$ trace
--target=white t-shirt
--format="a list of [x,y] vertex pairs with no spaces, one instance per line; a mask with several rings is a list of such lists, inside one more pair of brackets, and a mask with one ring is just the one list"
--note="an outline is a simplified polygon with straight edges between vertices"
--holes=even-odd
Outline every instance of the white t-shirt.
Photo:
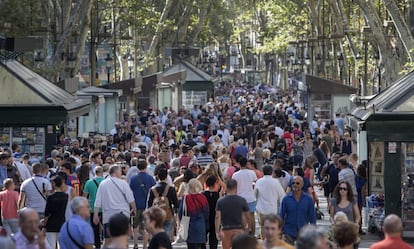
[[46,198],[46,192],[48,192],[52,190],[51,184],[49,180],[43,177],[39,176],[35,176],[33,177],[28,179],[24,181],[23,182],[20,188],[20,191],[25,193],[26,199],[27,199],[26,206],[30,208],[33,208],[36,212],[40,213],[44,213],[46,204],[46,200],[42,197],[42,193],[45,198]]
[[257,204],[256,209],[259,213],[264,214],[277,214],[279,205],[278,204],[286,194],[283,188],[278,180],[274,178],[270,175],[266,175],[260,179],[256,181],[254,192],[257,199]]
[[134,197],[132,192],[127,182],[121,179],[114,177],[109,176],[109,177],[100,183],[97,193],[95,201],[94,208],[102,208],[103,214],[103,224],[109,223],[109,218],[113,215],[121,212],[122,213],[129,218],[130,216],[130,207],[129,203],[134,202]]
[[248,203],[256,201],[256,196],[255,198],[253,184],[256,180],[257,178],[255,172],[249,169],[242,169],[232,174],[232,179],[236,180],[237,182],[237,194],[242,197],[246,199],[247,203]]

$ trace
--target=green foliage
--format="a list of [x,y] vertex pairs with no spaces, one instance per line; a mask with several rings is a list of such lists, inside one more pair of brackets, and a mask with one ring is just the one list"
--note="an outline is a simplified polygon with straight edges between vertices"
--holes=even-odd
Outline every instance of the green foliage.
[[[41,0],[5,0],[0,2],[0,28],[0,35],[11,37],[23,37],[29,35],[34,35],[40,28],[42,23],[41,4]],[[10,28],[5,28],[3,27],[6,23],[10,25]]]

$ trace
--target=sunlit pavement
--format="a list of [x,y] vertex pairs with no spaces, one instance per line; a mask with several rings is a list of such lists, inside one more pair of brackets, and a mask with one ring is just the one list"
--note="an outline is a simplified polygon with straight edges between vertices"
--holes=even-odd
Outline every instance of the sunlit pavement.
[[[330,225],[328,212],[327,207],[327,203],[326,199],[323,195],[323,192],[318,189],[316,189],[317,194],[318,192],[320,210],[325,214],[324,218],[321,220],[317,220],[317,225],[329,229]],[[366,235],[361,235],[361,241],[359,247],[359,248],[363,249],[367,249],[374,243],[382,239],[378,233],[371,233],[367,232],[367,228],[366,224],[363,224],[363,229],[366,233]],[[178,243],[174,245],[173,244],[173,248],[178,249],[182,249],[187,248],[186,243]],[[256,235],[258,235],[260,230],[259,224],[257,220],[256,225]],[[133,243],[131,239],[130,241],[130,247],[128,248],[133,248]],[[142,242],[140,239],[139,244],[139,248],[142,248]],[[365,220],[364,213],[365,212],[362,212],[363,216],[363,220]],[[219,248],[221,249],[221,245],[219,243]],[[208,245],[207,243],[207,247],[208,249]]]

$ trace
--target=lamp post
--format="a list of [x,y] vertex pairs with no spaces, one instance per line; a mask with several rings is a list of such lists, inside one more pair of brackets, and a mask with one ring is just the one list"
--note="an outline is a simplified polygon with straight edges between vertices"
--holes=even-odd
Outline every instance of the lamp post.
[[75,65],[76,57],[73,52],[72,53],[71,51],[67,57],[68,64],[70,71],[70,77],[72,78],[74,75],[74,73],[73,73]]
[[127,63],[129,71],[129,79],[133,78],[132,77],[132,70],[134,66],[134,59],[132,55],[130,53],[127,59]]
[[377,71],[378,77],[378,93],[382,92],[381,91],[381,75],[380,58],[380,54],[379,50],[377,50],[374,55],[374,59],[375,59],[377,64],[377,68],[378,72]]
[[107,81],[109,85],[110,82],[110,71],[112,67],[112,60],[114,60],[110,57],[110,53],[107,53],[107,57],[105,59],[106,63],[107,75]]
[[342,84],[343,82],[342,83],[343,79],[343,75],[342,77],[344,62],[344,57],[342,53],[339,54],[337,60],[338,58],[339,68],[340,66],[339,70],[340,69],[339,75],[340,73],[340,80]]
[[319,52],[315,58],[317,66],[317,74],[318,78],[321,70],[320,69],[322,61],[322,58],[321,53],[320,55]]

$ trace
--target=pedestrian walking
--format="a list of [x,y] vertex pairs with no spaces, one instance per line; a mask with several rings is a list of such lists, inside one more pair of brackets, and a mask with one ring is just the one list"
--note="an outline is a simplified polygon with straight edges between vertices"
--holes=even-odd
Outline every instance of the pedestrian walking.
[[79,248],[92,249],[94,244],[94,236],[93,231],[91,225],[87,221],[90,215],[90,209],[88,200],[84,197],[78,197],[73,198],[71,205],[73,216],[62,225],[59,236],[59,244],[61,249],[70,249]]
[[140,230],[142,234],[143,244],[143,249],[147,248],[148,239],[148,235],[145,231],[143,224],[143,213],[146,207],[148,193],[150,190],[156,183],[155,179],[147,173],[147,162],[143,159],[138,159],[137,166],[138,171],[139,171],[137,175],[132,176],[130,183],[130,187],[133,193],[137,210],[135,217],[133,217],[133,231],[134,249],[138,249],[138,233]]
[[226,182],[227,195],[221,198],[217,201],[215,223],[215,227],[217,239],[222,240],[222,249],[230,249],[232,240],[235,235],[243,233],[248,230],[249,218],[250,218],[249,209],[246,199],[238,195],[237,194],[238,183],[235,179],[231,179]]
[[200,192],[203,188],[200,182],[196,179],[191,179],[188,184],[188,194],[184,195],[178,210],[178,216],[180,220],[183,215],[183,203],[185,200],[186,210],[190,218],[188,232],[188,236],[186,241],[188,249],[201,249],[205,248],[206,238],[209,222],[209,206],[206,197]]
[[371,249],[392,249],[396,248],[401,249],[413,249],[414,247],[403,241],[401,236],[402,234],[403,227],[402,223],[401,218],[394,214],[389,214],[384,220],[383,226],[382,226],[385,237],[384,239],[378,242],[373,244],[370,248]]
[[94,232],[94,239],[95,243],[94,245],[97,249],[101,248],[101,229],[100,225],[102,221],[102,211],[103,210],[99,209],[98,214],[99,220],[100,218],[100,223],[96,225],[93,221],[94,213],[94,206],[99,185],[104,180],[103,173],[103,168],[100,166],[96,165],[94,169],[94,177],[88,180],[85,184],[85,186],[83,190],[83,196],[87,198],[88,198],[89,203],[90,207],[90,223]]
[[[257,200],[257,211],[259,216],[259,220],[260,224],[263,224],[262,219],[263,221],[264,216],[270,214],[277,214],[279,209],[279,204],[283,198],[286,194],[278,180],[272,177],[273,167],[269,165],[264,165],[263,170],[264,176],[256,182],[254,192],[255,196]],[[262,225],[260,233],[262,240],[264,237],[264,231]]]
[[2,224],[6,230],[8,235],[15,234],[18,232],[18,214],[17,212],[18,208],[17,204],[19,195],[17,191],[15,191],[15,186],[12,178],[6,178],[3,182],[3,191],[0,192],[1,217]]
[[62,191],[62,186],[63,180],[60,176],[56,175],[51,180],[52,186],[54,193],[48,196],[46,202],[45,212],[45,217],[43,220],[43,225],[46,230],[46,239],[53,249],[57,248],[58,244],[59,232],[61,228],[65,221],[65,210],[67,206],[68,199],[68,195]]
[[40,229],[39,216],[37,211],[31,208],[23,208],[19,213],[19,224],[20,230],[13,237],[15,244],[15,249],[51,249],[51,247],[47,241],[45,237],[45,233]]
[[148,245],[148,249],[161,249],[159,248],[168,249],[172,249],[170,238],[169,234],[166,233],[163,227],[164,222],[166,217],[165,211],[158,207],[151,207],[145,211],[143,215],[144,215],[144,225],[146,230],[152,237]]
[[292,183],[292,192],[288,193],[282,200],[282,201],[279,213],[280,217],[284,220],[283,227],[283,232],[286,239],[289,243],[293,244],[296,239],[297,233],[301,228],[307,224],[316,224],[315,210],[312,198],[309,195],[302,191],[302,188],[304,184],[303,180],[301,176],[294,176]]
[[122,213],[128,217],[135,216],[136,212],[135,200],[134,199],[133,194],[127,182],[121,179],[122,173],[120,165],[112,165],[109,171],[110,176],[108,178],[101,182],[98,189],[94,205],[94,216],[93,220],[96,226],[100,222],[98,214],[101,207],[102,209],[102,219],[104,231],[104,235],[105,239],[104,245],[110,244],[110,239],[108,234],[106,232],[107,224],[111,216],[117,213]]
[[282,220],[278,215],[274,214],[267,214],[269,215],[264,215],[261,220],[261,226],[263,230],[262,234],[263,244],[264,249],[282,248],[287,249],[293,249],[294,247],[281,239],[283,221]]

